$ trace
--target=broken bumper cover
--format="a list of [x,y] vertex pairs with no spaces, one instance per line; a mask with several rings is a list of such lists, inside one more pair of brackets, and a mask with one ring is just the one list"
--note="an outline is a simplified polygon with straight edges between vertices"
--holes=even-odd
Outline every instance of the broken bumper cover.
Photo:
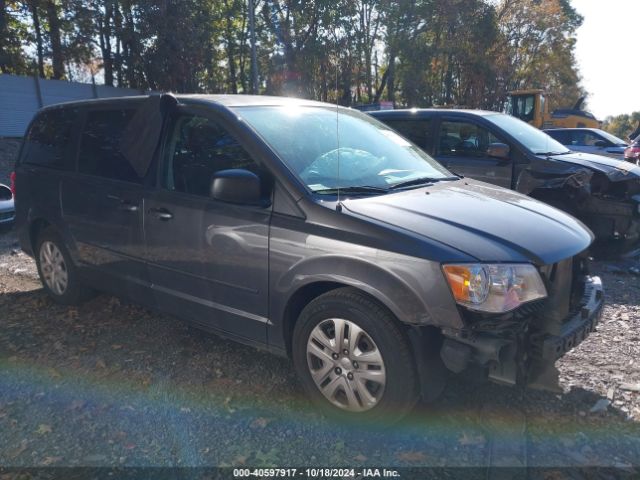
[[604,300],[602,283],[599,277],[588,276],[584,280],[584,293],[582,298],[580,311],[571,315],[562,322],[555,334],[536,331],[534,318],[522,320],[524,329],[510,337],[486,332],[445,332],[445,339],[439,354],[447,369],[459,373],[471,365],[479,365],[486,368],[489,380],[508,385],[522,384],[536,388],[557,389],[557,371],[554,365],[557,359],[582,342],[594,330],[602,315]]
[[581,219],[589,226],[598,240],[617,240],[634,243],[640,239],[640,195],[636,195],[629,201],[623,201],[591,197],[583,206],[583,210],[579,212]]
[[579,312],[571,317],[563,324],[559,335],[543,335],[532,341],[533,357],[543,360],[557,360],[574,347],[586,339],[589,334],[594,331],[597,324],[601,318],[604,304],[602,283],[599,277],[589,277],[585,286],[585,298],[586,302]]

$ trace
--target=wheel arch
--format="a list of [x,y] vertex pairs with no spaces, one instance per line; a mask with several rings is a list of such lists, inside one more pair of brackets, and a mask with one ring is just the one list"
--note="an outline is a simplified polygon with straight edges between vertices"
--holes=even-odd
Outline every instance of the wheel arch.
[[291,356],[293,332],[297,321],[303,309],[311,302],[322,295],[331,291],[343,288],[348,288],[360,294],[365,296],[388,311],[401,328],[406,325],[399,320],[397,316],[388,306],[366,290],[344,282],[318,280],[302,286],[292,293],[285,307],[282,322],[282,331],[284,339],[284,343],[287,355]]
[[53,219],[44,215],[40,215],[36,211],[32,211],[29,216],[27,224],[28,240],[28,244],[31,249],[31,253],[35,256],[37,254],[36,250],[38,238],[45,229],[50,228],[54,229],[64,242],[74,263],[78,263],[76,243],[69,232],[64,226],[63,222],[57,219]]

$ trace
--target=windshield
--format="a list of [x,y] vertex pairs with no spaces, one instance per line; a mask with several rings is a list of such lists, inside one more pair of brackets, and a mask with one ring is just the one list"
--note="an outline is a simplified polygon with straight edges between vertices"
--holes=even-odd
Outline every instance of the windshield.
[[605,131],[599,130],[598,129],[598,134],[606,139],[615,145],[620,146],[626,146],[629,144],[623,140]]
[[[238,107],[236,111],[276,152],[285,163],[310,190],[320,193],[332,193],[332,189],[342,188],[374,187],[384,191],[391,186],[416,179],[431,179],[436,181],[455,177],[428,155],[383,124],[369,116],[359,112],[341,108],[317,106],[261,106],[257,107]],[[375,189],[369,189],[367,193],[375,193]]]
[[493,115],[486,115],[486,119],[505,131],[523,144],[524,146],[535,154],[549,154],[551,153],[558,154],[571,152],[566,147],[545,133],[520,120],[509,115],[499,114]]

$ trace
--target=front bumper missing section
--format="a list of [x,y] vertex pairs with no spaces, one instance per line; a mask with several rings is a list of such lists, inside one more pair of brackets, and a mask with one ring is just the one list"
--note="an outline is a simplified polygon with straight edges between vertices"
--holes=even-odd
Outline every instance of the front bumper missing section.
[[588,276],[584,280],[584,290],[580,310],[562,321],[554,334],[536,329],[536,325],[545,322],[536,322],[536,318],[523,319],[521,331],[507,337],[498,335],[488,331],[478,332],[471,331],[467,332],[455,331],[445,332],[445,338],[440,351],[440,356],[445,366],[451,371],[459,373],[471,365],[479,365],[486,368],[489,379],[495,382],[510,385],[524,385],[534,388],[558,391],[558,374],[555,364],[556,360],[580,343],[594,330],[601,317],[604,303],[604,293],[600,277]]

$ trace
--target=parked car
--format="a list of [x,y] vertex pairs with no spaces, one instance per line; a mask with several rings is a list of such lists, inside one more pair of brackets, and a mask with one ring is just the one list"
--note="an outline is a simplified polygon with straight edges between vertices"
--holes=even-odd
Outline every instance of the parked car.
[[628,143],[621,139],[603,130],[592,128],[557,128],[553,129],[545,129],[544,132],[573,151],[589,153],[611,157],[620,160],[624,160],[624,150],[628,147]]
[[485,111],[437,109],[413,109],[369,113],[418,145],[450,170],[468,177],[514,190],[550,204],[577,217],[593,231],[605,251],[619,251],[635,247],[640,237],[640,168],[627,162],[591,154],[573,152],[543,132],[509,115]]
[[640,140],[636,139],[633,143],[626,148],[624,152],[624,157],[626,161],[634,163],[637,165],[640,165]]
[[458,177],[383,124],[360,112],[311,101],[261,96],[162,96],[73,102],[41,110],[29,128],[16,169],[17,226],[22,249],[34,256],[44,288],[55,301],[70,305],[90,296],[92,289],[111,292],[175,315],[232,339],[290,357],[312,401],[338,415],[389,421],[406,413],[420,397],[433,398],[441,391],[446,371],[459,372],[472,365],[481,366],[493,381],[553,388],[556,381],[554,362],[593,331],[603,309],[603,290],[599,278],[589,275],[585,255],[593,235],[574,217],[518,193]]
[[15,213],[14,201],[12,192],[10,187],[0,183],[0,233],[9,230],[12,226],[14,221]]

